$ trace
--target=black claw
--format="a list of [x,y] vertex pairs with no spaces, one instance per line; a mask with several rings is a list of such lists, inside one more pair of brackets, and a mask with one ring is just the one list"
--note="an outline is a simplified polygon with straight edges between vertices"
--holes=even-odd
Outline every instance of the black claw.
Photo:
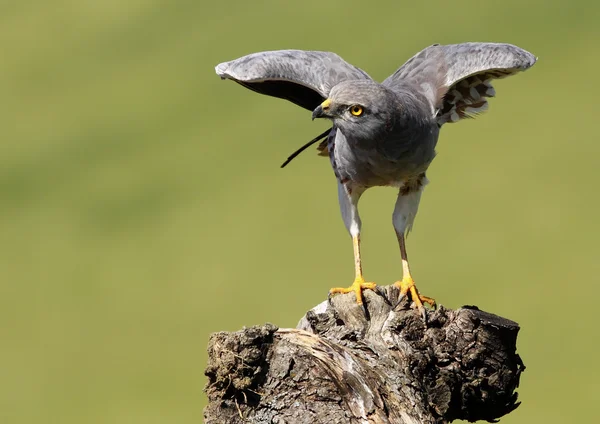
[[370,321],[370,313],[368,308],[366,302],[363,300],[362,304],[364,313],[365,315],[365,319],[368,321]]

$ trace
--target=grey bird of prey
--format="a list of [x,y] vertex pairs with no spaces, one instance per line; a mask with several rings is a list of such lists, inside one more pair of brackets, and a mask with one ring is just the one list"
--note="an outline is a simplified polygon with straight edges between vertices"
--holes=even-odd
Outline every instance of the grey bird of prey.
[[381,83],[374,81],[368,74],[331,52],[286,50],[255,53],[216,66],[216,73],[223,79],[230,79],[256,92],[288,100],[312,112],[312,118],[326,118],[332,121],[332,127],[300,149],[325,138],[319,146],[320,153],[328,155],[337,180],[339,204],[344,223],[353,240],[355,265],[355,281],[348,287],[330,289],[330,293],[355,292],[357,303],[362,304],[362,290],[376,288],[375,283],[364,281],[360,253],[361,222],[357,206],[360,198],[366,189],[376,186],[396,187],[398,194],[392,218],[400,249],[403,268],[403,278],[395,283],[400,289],[401,298],[408,295],[425,317],[424,302],[435,308],[435,300],[419,294],[410,271],[404,239],[412,227],[424,187],[427,183],[426,171],[433,159],[440,129],[443,125],[474,116],[488,108],[488,98],[496,96],[491,80],[515,74],[534,65],[536,57],[515,45],[496,43],[463,43],[451,45],[432,45],[419,52]]

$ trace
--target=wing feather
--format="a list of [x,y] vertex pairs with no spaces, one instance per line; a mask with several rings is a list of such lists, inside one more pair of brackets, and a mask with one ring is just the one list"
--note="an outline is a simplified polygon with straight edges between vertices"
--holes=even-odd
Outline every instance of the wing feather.
[[313,110],[327,97],[331,89],[339,83],[346,80],[371,79],[364,71],[348,63],[335,53],[315,51],[289,50],[281,50],[255,53],[227,62],[222,63],[216,66],[215,71],[223,79],[230,79],[250,89],[259,93],[288,100],[306,109]]
[[393,89],[401,87],[407,84],[420,91],[429,101],[436,116],[439,125],[448,122],[455,122],[461,119],[475,116],[488,108],[487,98],[496,96],[491,80],[506,77],[527,69],[535,64],[536,56],[514,45],[499,43],[463,43],[451,45],[431,45],[411,58],[383,83]]

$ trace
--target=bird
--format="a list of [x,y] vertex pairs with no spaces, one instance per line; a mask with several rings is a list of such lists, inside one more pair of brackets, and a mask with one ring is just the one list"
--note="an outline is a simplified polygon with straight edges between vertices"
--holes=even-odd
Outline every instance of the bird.
[[475,117],[487,109],[489,99],[496,95],[492,81],[526,70],[536,63],[537,57],[525,50],[512,44],[484,42],[468,42],[448,45],[434,44],[417,53],[382,82],[377,82],[361,69],[349,63],[333,52],[294,50],[263,51],[216,65],[215,72],[223,79],[228,79],[258,93],[287,100],[310,111],[312,119],[323,118],[331,121],[331,127],[293,153],[282,167],[311,145],[319,141],[318,149],[319,155],[328,156],[336,179],[339,204],[343,221],[353,243],[355,277],[350,287],[332,287],[330,294],[355,293],[357,305],[363,304],[363,290],[376,290],[377,284],[364,279],[360,251],[361,220],[358,209],[359,198],[367,189],[378,186],[393,187],[398,191],[392,221],[399,246],[403,275],[394,283],[399,289],[399,301],[407,295],[426,320],[426,306],[436,308],[435,300],[420,293],[411,274],[406,247],[406,238],[413,225],[423,191],[428,182],[426,172],[436,155],[435,149],[442,126]]

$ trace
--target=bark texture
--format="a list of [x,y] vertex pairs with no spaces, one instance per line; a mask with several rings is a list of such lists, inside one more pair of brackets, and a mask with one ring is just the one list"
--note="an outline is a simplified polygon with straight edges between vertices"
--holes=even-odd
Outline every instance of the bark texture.
[[209,403],[204,412],[206,424],[261,423],[384,423],[397,424],[444,423],[459,419],[471,421],[484,420],[493,421],[518,407],[516,388],[524,366],[516,351],[517,323],[471,307],[449,310],[442,307],[428,314],[427,325],[406,299],[396,306],[398,291],[394,286],[380,288],[379,293],[365,291],[365,306],[356,305],[353,295],[337,296],[316,306],[302,318],[296,329],[280,329],[270,324],[248,328],[232,333],[222,332],[211,335],[208,348],[209,358],[206,373],[208,380],[206,391]]

